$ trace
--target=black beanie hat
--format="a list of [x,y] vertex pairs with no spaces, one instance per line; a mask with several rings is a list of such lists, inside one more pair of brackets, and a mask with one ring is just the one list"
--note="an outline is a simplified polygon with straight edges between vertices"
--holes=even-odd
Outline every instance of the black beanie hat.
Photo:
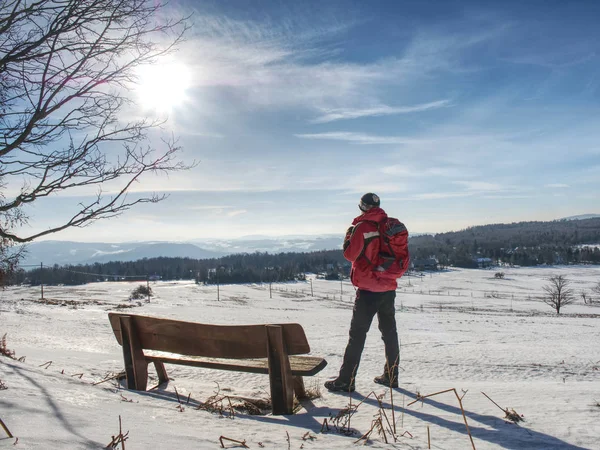
[[380,205],[380,199],[376,194],[372,193],[367,193],[361,197],[360,204],[359,202],[359,207],[363,212],[368,210],[374,207],[379,207]]

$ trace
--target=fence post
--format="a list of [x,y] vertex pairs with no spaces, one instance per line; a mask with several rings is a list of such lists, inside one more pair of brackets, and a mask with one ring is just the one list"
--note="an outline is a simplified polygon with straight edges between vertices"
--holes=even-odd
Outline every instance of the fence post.
[[41,261],[40,266],[40,276],[41,294],[41,299],[44,300],[44,295],[43,282],[42,278],[43,268],[43,264]]

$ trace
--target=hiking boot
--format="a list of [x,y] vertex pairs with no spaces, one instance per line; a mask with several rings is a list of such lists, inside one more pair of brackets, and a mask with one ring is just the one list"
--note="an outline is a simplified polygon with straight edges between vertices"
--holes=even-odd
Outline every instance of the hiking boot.
[[378,384],[379,384],[383,385],[387,387],[398,388],[398,384],[397,377],[394,377],[393,381],[391,383],[389,376],[386,374],[383,375],[375,377],[373,381]]
[[342,381],[338,377],[338,379],[326,381],[324,385],[329,391],[334,392],[355,392],[355,387],[354,383],[350,383]]

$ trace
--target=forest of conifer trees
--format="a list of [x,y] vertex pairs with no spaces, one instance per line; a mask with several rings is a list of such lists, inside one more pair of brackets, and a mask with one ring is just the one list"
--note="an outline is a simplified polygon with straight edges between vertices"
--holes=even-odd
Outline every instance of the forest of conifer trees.
[[[168,258],[163,257],[143,259],[134,261],[99,263],[71,266],[55,266],[18,271],[9,279],[9,284],[80,284],[98,281],[107,281],[159,279],[166,280],[193,279],[200,283],[249,283],[280,282],[302,279],[305,273],[320,273],[329,278],[348,276],[350,265],[344,258],[341,249],[305,253],[290,252],[275,254],[260,252],[248,254],[236,254],[212,259]],[[564,264],[600,264],[600,218],[580,220],[543,222],[525,222],[509,224],[499,224],[473,227],[457,232],[415,236],[410,238],[409,245],[412,259],[433,258],[437,260],[440,268],[449,267],[477,268],[477,258],[490,258],[493,264],[525,266]]]

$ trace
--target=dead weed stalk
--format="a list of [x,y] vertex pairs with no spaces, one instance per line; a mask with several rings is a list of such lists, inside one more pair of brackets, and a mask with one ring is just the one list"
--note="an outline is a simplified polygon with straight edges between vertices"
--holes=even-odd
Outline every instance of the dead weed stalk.
[[9,438],[13,438],[13,436],[6,425],[5,424],[0,417],[0,425],[8,436]]
[[423,396],[417,393],[417,399],[407,405],[407,407],[419,401],[423,401],[426,398],[430,397],[444,393],[450,392],[454,392],[459,404],[462,414],[464,421],[470,440],[473,450],[477,450],[476,449],[469,427],[462,403],[462,399],[466,393],[465,391],[462,397],[458,395],[458,394],[455,388],[449,389],[430,394]]
[[310,431],[308,431],[302,436],[302,440],[305,441],[309,440],[312,441],[317,439],[317,437],[316,436],[311,434]]
[[5,333],[0,341],[0,355],[11,358],[16,360],[15,351],[8,348],[6,339],[7,333]]
[[366,445],[370,436],[374,430],[377,430],[378,434],[382,436],[386,444],[389,444],[387,437],[384,426],[382,420],[381,413],[379,416],[375,418],[372,422],[371,428],[357,440],[353,443],[357,443],[363,440],[365,441],[364,444]]
[[501,407],[493,400],[486,394],[484,392],[480,392],[487,398],[495,405],[505,413],[505,420],[507,420],[511,422],[516,424],[520,422],[525,420],[523,416],[524,415],[519,415],[514,409],[504,408]]
[[350,420],[352,416],[356,413],[358,407],[354,405],[350,404],[347,407],[342,409],[334,416],[330,412],[329,417],[329,421],[325,419],[321,430],[322,432],[325,428],[328,432],[330,428],[329,425],[331,425],[337,433],[342,434],[349,436],[355,434],[357,430],[352,430],[350,427]]
[[116,379],[118,381],[122,379],[126,378],[126,373],[124,370],[120,372],[115,374],[116,373],[111,373],[106,375],[105,378],[100,381],[96,382],[92,384],[93,386],[98,385],[111,380],[115,380]]
[[394,442],[399,441],[396,432],[396,427],[394,422],[393,407],[392,408],[392,422],[388,417],[386,410],[382,402],[385,393],[378,395],[373,391],[361,402],[356,406],[358,407],[371,396],[377,400],[379,407],[371,424],[371,428],[356,441],[354,442],[356,443],[364,440],[364,444],[366,445],[370,436],[372,435],[373,431],[377,431],[379,436],[383,437],[384,441],[389,444],[388,435],[393,438]]
[[112,436],[112,440],[111,441],[106,447],[106,448],[111,449],[117,449],[119,444],[120,446],[121,444],[121,450],[125,450],[125,442],[128,438],[129,431],[128,431],[124,434],[123,435],[122,428],[122,424],[121,417],[119,414],[119,434],[116,436]]
[[226,448],[224,444],[223,440],[227,440],[228,441],[233,442],[240,445],[244,448],[250,448],[246,445],[246,441],[245,440],[241,441],[229,438],[224,436],[220,436],[219,439],[219,440],[221,444],[221,448]]

